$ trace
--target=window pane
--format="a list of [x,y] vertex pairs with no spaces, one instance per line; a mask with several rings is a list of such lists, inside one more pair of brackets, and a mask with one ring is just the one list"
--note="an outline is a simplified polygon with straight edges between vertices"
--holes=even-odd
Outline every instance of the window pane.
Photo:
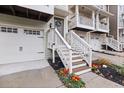
[[6,32],[6,27],[1,27],[1,32]]
[[33,35],[36,35],[36,31],[33,31]]
[[17,28],[13,28],[13,33],[17,33]]
[[7,32],[12,32],[12,28],[7,28]]
[[37,31],[37,35],[40,35],[40,31]]

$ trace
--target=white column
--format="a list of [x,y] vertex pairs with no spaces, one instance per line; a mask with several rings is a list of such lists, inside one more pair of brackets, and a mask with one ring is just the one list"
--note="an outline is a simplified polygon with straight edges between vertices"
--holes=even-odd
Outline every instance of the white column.
[[100,28],[99,27],[99,13],[97,13],[96,16],[96,29]]
[[90,36],[91,32],[87,32],[87,41],[90,45],[91,38],[91,34]]
[[55,63],[55,39],[54,30],[52,28],[52,60],[53,58],[52,62]]
[[75,7],[76,17],[76,21],[78,25],[79,19],[79,5],[76,5]]
[[107,27],[109,33],[110,30],[109,27],[109,17],[107,17],[107,23],[108,29]]
[[93,26],[95,29],[95,11],[92,11],[92,16]]

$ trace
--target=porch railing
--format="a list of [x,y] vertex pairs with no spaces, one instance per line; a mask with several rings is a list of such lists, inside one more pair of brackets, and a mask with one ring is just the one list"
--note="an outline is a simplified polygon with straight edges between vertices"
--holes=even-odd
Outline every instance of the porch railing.
[[70,27],[77,26],[79,24],[86,26],[94,27],[93,26],[93,22],[92,18],[85,17],[85,16],[74,15],[70,18],[71,24],[70,22]]
[[55,49],[57,52],[64,65],[68,70],[69,68],[69,72],[72,73],[72,48],[71,47],[67,42],[62,36],[57,29],[55,29],[51,31],[54,31],[54,36],[53,34],[54,39]]
[[91,26],[93,26],[93,22],[92,18],[90,18],[83,16],[79,16],[79,23],[85,25],[93,27]]
[[113,38],[109,37],[107,39],[107,45],[114,49],[114,50],[118,51],[122,51],[123,50],[123,46],[122,43],[121,43]]
[[90,45],[84,40],[78,36],[75,32],[71,31],[67,34],[67,39],[72,48],[72,50],[73,50],[79,53],[88,64],[90,68],[91,67],[92,61],[92,50]]
[[108,25],[107,25],[100,23],[99,24],[99,29],[108,30]]

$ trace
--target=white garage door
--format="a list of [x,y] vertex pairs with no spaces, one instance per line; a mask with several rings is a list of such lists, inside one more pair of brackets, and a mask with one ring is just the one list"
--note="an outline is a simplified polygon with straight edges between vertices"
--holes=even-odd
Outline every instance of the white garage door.
[[0,26],[0,64],[11,63],[17,62],[21,62],[33,60],[39,60],[44,58],[44,40],[43,35],[44,37],[44,31],[42,30],[36,29],[20,28],[13,27],[9,26]]

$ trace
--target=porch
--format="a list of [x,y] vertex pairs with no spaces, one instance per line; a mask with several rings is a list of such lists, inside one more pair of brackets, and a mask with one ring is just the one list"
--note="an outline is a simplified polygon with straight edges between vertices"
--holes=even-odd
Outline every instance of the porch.
[[95,15],[94,17],[95,13],[95,12],[87,7],[82,5],[77,5],[79,6],[70,6],[69,8],[70,16],[71,14],[70,19],[69,28],[72,29],[79,30],[83,30],[87,31],[90,30],[94,30],[95,28]]

